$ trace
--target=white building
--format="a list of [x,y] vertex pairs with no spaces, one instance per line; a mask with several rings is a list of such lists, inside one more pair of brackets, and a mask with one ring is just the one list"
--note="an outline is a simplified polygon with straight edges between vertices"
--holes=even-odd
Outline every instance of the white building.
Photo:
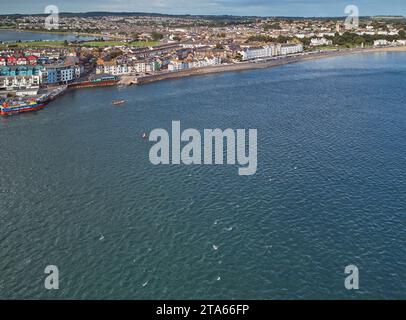
[[321,38],[312,38],[311,41],[310,45],[313,46],[318,46],[331,45],[333,44],[332,40],[327,40],[327,39],[323,37]]
[[72,81],[75,77],[75,68],[72,66],[68,68],[64,68],[60,70],[60,77],[61,81],[60,82],[66,83]]
[[168,66],[168,70],[171,71],[178,71],[186,69],[190,68],[189,67],[188,63],[183,61],[177,60],[171,60],[171,61]]
[[0,93],[3,89],[3,91],[23,90],[32,92],[34,91],[38,91],[42,79],[42,75],[31,75],[29,76],[0,76]]
[[303,52],[303,45],[301,44],[294,44],[290,45],[282,45],[280,48],[280,54],[282,55],[286,55],[298,53]]
[[115,62],[107,62],[101,65],[97,65],[96,74],[108,74],[118,76],[122,75],[126,75],[136,73],[145,73],[152,72],[157,70],[157,66],[154,62],[144,61],[134,61],[134,62],[122,64],[118,64]]
[[199,59],[188,63],[188,68],[197,68],[210,66],[217,65],[221,64],[221,58],[217,57],[210,58],[206,57],[205,59]]
[[27,65],[27,59],[25,57],[21,57],[17,59],[17,63],[15,63],[19,66],[23,66]]
[[173,60],[169,63],[168,68],[169,71],[177,71],[194,68],[198,68],[212,66],[221,64],[222,60],[218,57],[213,57],[211,58],[207,57],[203,58],[205,59],[196,59],[192,61],[188,62],[179,60]]
[[84,72],[84,67],[81,65],[75,65],[74,68],[74,72],[75,78],[80,78],[81,76]]
[[384,46],[388,45],[388,41],[383,39],[381,40],[375,40],[374,42],[374,46]]
[[277,55],[277,49],[275,45],[270,45],[259,48],[249,48],[239,53],[242,55],[242,59],[246,61],[247,60],[252,60],[256,59],[269,58],[273,56]]
[[156,71],[156,67],[154,62],[144,61],[135,61],[137,62],[133,62],[132,66],[130,66],[130,70],[133,70],[130,72],[137,73],[148,73]]
[[275,45],[270,45],[259,48],[254,49],[250,48],[240,52],[244,61],[248,60],[261,59],[269,58],[275,56],[292,54],[296,53],[303,52],[303,44],[283,44],[285,45],[278,44]]

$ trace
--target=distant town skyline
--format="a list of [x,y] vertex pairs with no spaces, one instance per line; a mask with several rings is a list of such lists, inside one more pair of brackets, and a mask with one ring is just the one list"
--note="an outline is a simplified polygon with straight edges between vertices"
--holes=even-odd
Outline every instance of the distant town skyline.
[[196,0],[192,1],[186,0],[86,0],[72,0],[68,1],[58,0],[39,0],[35,1],[19,0],[8,2],[2,1],[1,8],[2,6],[1,14],[36,14],[43,13],[46,6],[51,5],[55,5],[59,7],[60,12],[89,12],[96,11],[119,12],[138,12],[172,14],[217,15],[238,15],[269,16],[298,16],[302,17],[345,16],[344,10],[347,5],[355,5],[359,7],[361,16],[386,15],[401,15],[406,16],[406,8],[404,0],[388,0],[384,2],[380,0],[337,0],[333,2],[329,0]]

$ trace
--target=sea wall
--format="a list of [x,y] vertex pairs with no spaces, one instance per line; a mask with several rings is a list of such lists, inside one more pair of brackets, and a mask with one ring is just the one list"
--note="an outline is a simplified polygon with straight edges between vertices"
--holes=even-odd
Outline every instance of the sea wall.
[[282,65],[304,61],[320,59],[324,58],[342,56],[351,54],[398,51],[406,51],[406,46],[401,47],[372,48],[368,49],[353,49],[321,52],[315,53],[309,53],[304,55],[300,55],[288,57],[281,57],[277,59],[273,59],[258,61],[254,61],[231,64],[225,64],[213,66],[170,72],[162,72],[152,75],[143,76],[139,77],[135,76],[123,76],[118,84],[124,85],[143,84],[165,80],[193,76],[227,72],[260,69],[268,68]]

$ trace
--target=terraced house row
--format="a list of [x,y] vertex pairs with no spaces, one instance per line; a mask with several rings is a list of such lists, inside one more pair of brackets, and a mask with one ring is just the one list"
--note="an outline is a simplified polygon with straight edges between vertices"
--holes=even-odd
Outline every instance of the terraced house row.
[[124,62],[120,63],[114,59],[109,61],[105,61],[101,59],[97,60],[96,74],[107,74],[119,76],[120,75],[148,73],[160,70],[161,66],[161,63],[159,59],[154,60],[132,61]]
[[26,57],[24,56],[17,57],[13,56],[9,56],[3,57],[5,56],[0,56],[0,66],[15,66],[36,65],[37,63],[38,58],[36,56],[30,55]]
[[242,60],[247,60],[262,59],[277,56],[293,54],[303,52],[304,49],[302,44],[274,44],[256,48],[247,48],[239,53],[242,55]]
[[29,95],[36,94],[42,81],[43,73],[43,67],[39,66],[4,66],[0,68],[0,94],[6,94],[14,92],[18,95]]

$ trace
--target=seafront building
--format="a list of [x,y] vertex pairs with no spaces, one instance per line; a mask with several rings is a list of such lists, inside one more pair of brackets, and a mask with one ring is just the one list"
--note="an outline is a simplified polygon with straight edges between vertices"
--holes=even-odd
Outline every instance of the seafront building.
[[286,55],[300,53],[304,51],[303,45],[301,44],[294,44],[292,45],[288,44],[286,45],[280,45],[280,50],[278,55]]
[[0,68],[0,95],[14,94],[19,96],[30,95],[36,95],[42,82],[43,76],[43,67],[39,66],[4,66]]
[[275,45],[269,45],[264,47],[256,48],[249,48],[241,52],[242,58],[244,60],[251,60],[264,58],[268,58],[277,55],[277,46]]
[[217,57],[207,57],[203,59],[193,59],[192,61],[172,60],[171,61],[168,66],[168,71],[177,71],[195,68],[198,68],[211,66],[220,65],[222,62],[221,58]]
[[392,46],[405,46],[406,44],[406,40],[396,40],[390,41],[383,39],[378,40],[374,41],[374,46],[377,47]]
[[388,41],[386,40],[375,40],[374,42],[374,46],[386,46],[388,45]]
[[222,59],[219,57],[210,57],[212,58],[207,57],[203,59],[195,59],[194,61],[188,62],[188,68],[197,68],[210,66],[219,65],[222,63]]
[[71,82],[80,77],[80,72],[81,68],[79,66],[63,64],[63,65],[45,65],[44,78],[46,84],[66,84]]
[[186,61],[179,60],[175,59],[177,60],[171,60],[171,61],[168,66],[168,71],[177,71],[184,70],[189,68],[188,62]]
[[327,39],[323,37],[321,38],[312,38],[310,44],[310,46],[328,46],[333,44],[333,41]]
[[104,61],[100,58],[97,63],[96,74],[106,74],[118,76],[122,75],[135,74],[149,73],[157,71],[160,69],[160,61],[146,61],[148,60],[140,61],[131,61],[127,63],[119,63],[115,60],[108,61]]
[[272,44],[274,45],[269,45],[258,48],[248,48],[240,52],[243,61],[270,58],[276,56],[293,54],[303,52],[304,49],[302,44]]

